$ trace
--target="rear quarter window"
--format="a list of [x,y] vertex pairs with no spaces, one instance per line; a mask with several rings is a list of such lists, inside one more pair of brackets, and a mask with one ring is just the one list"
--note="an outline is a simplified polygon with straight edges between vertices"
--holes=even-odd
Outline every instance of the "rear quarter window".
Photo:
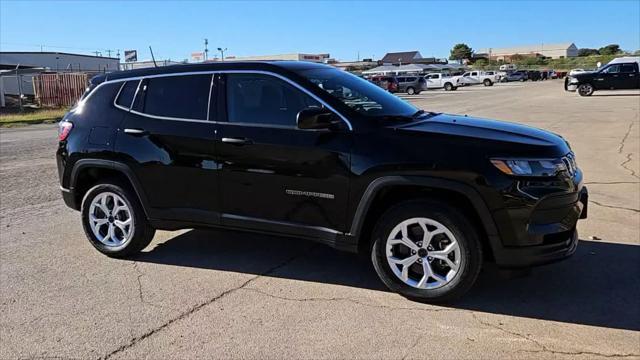
[[134,96],[139,84],[139,79],[134,81],[128,81],[123,84],[116,100],[116,104],[129,109],[133,101]]

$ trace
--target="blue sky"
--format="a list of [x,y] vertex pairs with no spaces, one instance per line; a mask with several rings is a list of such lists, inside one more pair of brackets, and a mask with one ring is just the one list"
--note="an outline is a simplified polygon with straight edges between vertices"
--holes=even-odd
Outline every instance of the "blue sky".
[[474,49],[545,43],[573,42],[579,47],[600,47],[614,42],[627,50],[640,50],[640,1],[469,1],[451,2],[429,1],[395,2],[373,1],[351,2],[327,1],[323,2],[303,1],[269,2],[265,1],[221,2],[194,1],[188,2],[159,1],[23,2],[0,0],[0,51],[26,50],[39,52],[41,43],[46,51],[77,52],[88,53],[97,50],[135,49],[139,50],[139,59],[149,59],[148,45],[152,46],[157,59],[181,60],[190,57],[191,52],[202,50],[204,38],[208,38],[212,52],[218,47],[228,47],[227,55],[239,56],[296,52],[327,53],[340,60],[354,60],[359,52],[361,58],[371,57],[379,58],[389,51],[419,50],[423,56],[447,57],[454,43],[465,42]]

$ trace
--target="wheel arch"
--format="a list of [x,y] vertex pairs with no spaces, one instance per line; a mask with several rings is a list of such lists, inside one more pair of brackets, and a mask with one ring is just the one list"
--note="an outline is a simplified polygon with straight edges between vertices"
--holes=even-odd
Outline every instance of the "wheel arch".
[[136,195],[141,204],[147,218],[149,218],[147,198],[139,182],[130,168],[125,164],[115,161],[99,159],[80,159],[74,165],[70,177],[70,190],[73,191],[75,199],[75,207],[79,210],[82,199],[88,190],[102,179],[111,178],[118,179],[127,184]]
[[500,246],[497,228],[484,201],[476,190],[465,184],[452,180],[429,177],[399,176],[380,177],[369,184],[361,198],[353,218],[350,229],[350,235],[354,237],[357,242],[358,252],[369,252],[371,244],[371,232],[376,221],[389,207],[402,201],[418,198],[425,198],[441,200],[447,202],[452,203],[470,218],[482,233],[481,239],[485,248],[485,254],[492,256],[496,247]]

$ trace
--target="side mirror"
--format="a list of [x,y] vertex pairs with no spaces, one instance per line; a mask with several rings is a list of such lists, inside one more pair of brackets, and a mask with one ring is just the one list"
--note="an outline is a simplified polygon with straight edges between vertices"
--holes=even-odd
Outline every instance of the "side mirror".
[[341,122],[336,117],[333,112],[325,108],[317,107],[310,107],[302,110],[297,114],[297,127],[300,129],[330,129]]

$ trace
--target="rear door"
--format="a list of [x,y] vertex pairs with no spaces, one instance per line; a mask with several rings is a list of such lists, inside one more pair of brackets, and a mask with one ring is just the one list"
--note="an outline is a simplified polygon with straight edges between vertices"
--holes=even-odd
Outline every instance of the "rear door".
[[135,99],[131,109],[125,119],[117,143],[117,148],[124,162],[131,168],[142,186],[154,217],[165,219],[181,220],[205,223],[217,223],[219,219],[219,205],[217,190],[217,165],[214,158],[215,151],[215,126],[208,116],[210,105],[210,91],[214,91],[212,74],[178,75],[170,75],[149,77],[139,82]]
[[621,89],[633,89],[640,88],[640,78],[638,72],[638,63],[627,63],[625,64],[621,64],[620,69],[620,76],[622,85]]
[[221,165],[220,182],[222,221],[226,226],[234,226],[314,237],[335,236],[335,231],[344,231],[349,180],[351,133],[347,130],[301,130],[296,127],[296,114],[306,107],[321,106],[319,102],[297,87],[275,75],[259,73],[232,73],[224,75],[222,88],[226,89],[226,107],[223,111],[226,122],[219,122],[217,146],[218,160]]

